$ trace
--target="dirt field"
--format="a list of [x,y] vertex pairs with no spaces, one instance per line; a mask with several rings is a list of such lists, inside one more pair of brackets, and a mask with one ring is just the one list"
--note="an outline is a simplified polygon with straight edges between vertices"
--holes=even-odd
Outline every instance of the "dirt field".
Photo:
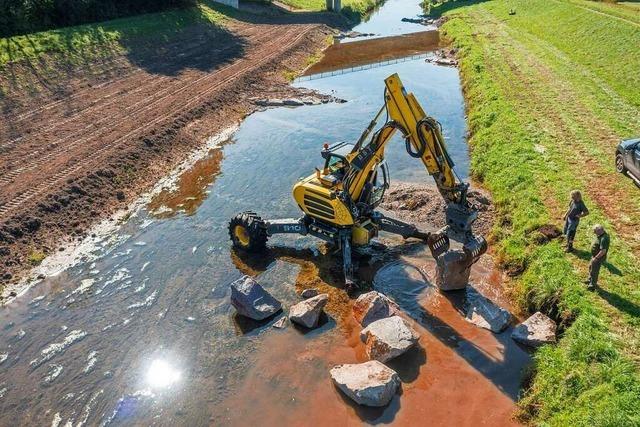
[[134,199],[207,137],[237,122],[255,109],[251,98],[291,94],[284,72],[299,71],[307,65],[307,58],[323,46],[333,27],[340,27],[343,22],[329,14],[309,14],[297,15],[240,13],[239,18],[229,19],[219,28],[194,26],[183,31],[169,43],[142,38],[128,47],[127,51],[73,68],[42,59],[39,63],[12,63],[0,76],[4,92],[0,125],[0,286],[17,279],[44,255],[59,249],[67,237],[80,240],[91,225]]

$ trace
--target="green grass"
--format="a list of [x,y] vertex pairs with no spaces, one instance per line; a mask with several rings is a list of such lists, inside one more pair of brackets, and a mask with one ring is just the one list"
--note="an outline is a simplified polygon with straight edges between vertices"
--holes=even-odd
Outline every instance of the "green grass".
[[[343,0],[341,13],[353,22],[357,23],[361,20],[377,6],[383,1],[379,0]],[[281,2],[296,9],[311,11],[321,11],[326,10],[326,0],[281,0]]]
[[[546,346],[535,354],[534,375],[520,403],[524,419],[538,425],[640,426],[640,289],[639,244],[632,225],[640,223],[640,201],[636,187],[613,171],[612,154],[618,138],[640,132],[640,76],[632,70],[640,68],[640,52],[630,46],[640,46],[640,30],[632,24],[583,9],[582,2],[546,0],[512,0],[484,2],[450,2],[435,8],[437,13],[446,13],[450,18],[441,31],[460,51],[463,86],[467,101],[473,176],[492,192],[500,214],[493,235],[499,260],[507,270],[522,271],[513,284],[516,301],[526,311],[542,310],[560,321],[562,336],[557,346]],[[611,231],[613,244],[608,268],[603,270],[600,292],[588,293],[581,283],[586,274],[588,254],[564,255],[559,242],[538,244],[535,231],[540,225],[559,222],[568,199],[568,192],[575,187],[583,190],[592,214],[583,222],[576,245],[587,250],[590,237],[589,226],[600,221]],[[508,13],[512,7],[518,12],[512,17]]]
[[40,264],[46,258],[46,254],[44,252],[40,251],[32,251],[28,256],[28,261],[31,265],[36,266]]
[[10,62],[36,59],[45,54],[57,54],[65,57],[66,62],[84,62],[88,57],[102,57],[127,50],[122,42],[127,39],[158,36],[167,41],[174,35],[195,24],[222,26],[226,17],[237,13],[233,9],[205,0],[196,7],[142,15],[108,21],[101,23],[83,25],[0,39],[0,68]]

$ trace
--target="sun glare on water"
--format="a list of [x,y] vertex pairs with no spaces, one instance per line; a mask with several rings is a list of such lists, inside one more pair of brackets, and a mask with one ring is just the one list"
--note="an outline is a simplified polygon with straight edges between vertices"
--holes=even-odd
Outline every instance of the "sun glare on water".
[[150,386],[154,388],[163,388],[168,387],[179,381],[181,377],[181,373],[164,360],[156,359],[151,364],[147,372],[147,381]]

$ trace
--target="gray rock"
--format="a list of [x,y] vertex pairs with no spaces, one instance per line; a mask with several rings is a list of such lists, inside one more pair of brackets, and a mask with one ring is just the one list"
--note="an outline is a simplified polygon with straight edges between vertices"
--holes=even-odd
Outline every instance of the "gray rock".
[[301,292],[300,295],[303,299],[308,299],[317,296],[319,293],[317,289],[312,289],[306,289]]
[[305,105],[304,101],[295,98],[291,98],[289,99],[285,99],[283,100],[283,104],[286,106],[301,106]]
[[335,385],[346,395],[360,405],[379,407],[387,405],[396,393],[401,383],[400,379],[397,373],[383,364],[377,361],[370,361],[360,364],[347,364],[335,366],[330,372],[331,377]]
[[360,295],[355,302],[353,306],[353,317],[364,327],[366,327],[373,322],[385,318],[398,314],[399,310],[398,306],[386,296],[376,291],[373,291]]
[[516,341],[532,347],[539,347],[544,344],[556,342],[556,331],[557,327],[555,322],[541,312],[536,312],[536,313],[520,324],[513,330],[511,337]]
[[419,336],[406,322],[405,320],[398,316],[392,316],[374,322],[361,331],[360,338],[365,344],[365,350],[369,359],[385,362],[403,354],[418,342]]
[[511,317],[510,313],[479,293],[476,289],[468,286],[466,297],[466,314],[465,318],[470,322],[478,326],[489,330],[495,333],[501,333],[509,324]]
[[436,270],[436,285],[443,291],[463,289],[468,285],[471,266],[468,264],[467,257],[462,250],[451,250],[437,257]]
[[289,320],[305,327],[310,328],[317,326],[319,319],[319,317],[328,301],[328,294],[321,294],[296,304],[290,308],[289,316]]
[[248,276],[244,276],[231,284],[231,303],[240,315],[256,320],[262,320],[271,316],[281,310],[281,303],[272,296],[259,284],[252,278]]

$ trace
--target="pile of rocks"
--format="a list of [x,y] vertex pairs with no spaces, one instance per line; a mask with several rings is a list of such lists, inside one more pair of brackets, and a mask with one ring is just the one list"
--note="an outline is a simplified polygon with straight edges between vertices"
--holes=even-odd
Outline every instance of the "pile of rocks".
[[[262,321],[282,311],[282,304],[252,278],[248,276],[244,276],[231,284],[231,304],[236,310],[238,314],[257,321]],[[307,328],[315,328],[318,324],[328,299],[328,294],[319,294],[314,290],[308,290],[302,293],[307,299],[290,307],[288,318],[291,322]],[[283,317],[274,323],[273,327],[280,329],[286,326],[287,317]]]
[[256,105],[262,107],[295,107],[307,105],[318,105],[332,102],[337,103],[343,103],[347,100],[331,96],[318,96],[308,95],[306,96],[282,98],[260,98],[253,100]]
[[[363,363],[336,365],[330,371],[331,380],[342,392],[358,404],[377,407],[385,406],[393,399],[401,385],[401,379],[395,371],[384,364],[416,346],[420,336],[401,315],[400,307],[380,292],[372,291],[359,296],[353,306],[353,317],[363,328],[359,336],[365,347],[365,353],[369,361]],[[445,271],[439,279],[443,282],[439,286],[441,290],[459,289],[463,282],[466,289],[465,317],[469,322],[496,333],[502,333],[509,325],[512,318],[511,314],[468,285],[468,275],[464,278],[450,276]],[[264,320],[282,311],[282,304],[251,277],[245,276],[231,284],[231,303],[240,315],[259,321]],[[317,328],[329,298],[328,294],[322,294],[313,288],[301,292],[302,301],[290,307],[288,316],[283,316],[272,325],[276,328],[285,328],[287,320],[305,328]],[[556,325],[553,320],[538,311],[513,329],[511,336],[515,341],[533,347],[556,342]]]
[[440,49],[435,51],[434,55],[426,58],[426,62],[434,63],[434,64],[446,66],[457,66],[458,62],[456,58],[457,49],[453,48],[448,50],[444,49]]
[[399,314],[399,307],[384,295],[375,291],[361,295],[355,302],[353,308],[353,316],[364,328],[360,334],[360,338],[365,345],[365,352],[370,361],[364,363],[339,365],[331,369],[330,374],[335,385],[346,395],[359,404],[369,406],[384,406],[388,404],[397,392],[401,384],[400,378],[394,370],[388,367],[384,363],[403,354],[416,345],[419,339],[419,335]]
[[406,17],[401,19],[402,22],[406,22],[419,24],[427,26],[434,26],[438,27],[442,25],[443,21],[442,17],[437,19],[420,16],[422,17],[414,18],[406,18]]
[[336,40],[340,40],[348,38],[370,37],[372,37],[376,35],[377,34],[371,33],[362,33],[355,31],[349,31],[347,32],[342,32],[334,36],[335,41]]

